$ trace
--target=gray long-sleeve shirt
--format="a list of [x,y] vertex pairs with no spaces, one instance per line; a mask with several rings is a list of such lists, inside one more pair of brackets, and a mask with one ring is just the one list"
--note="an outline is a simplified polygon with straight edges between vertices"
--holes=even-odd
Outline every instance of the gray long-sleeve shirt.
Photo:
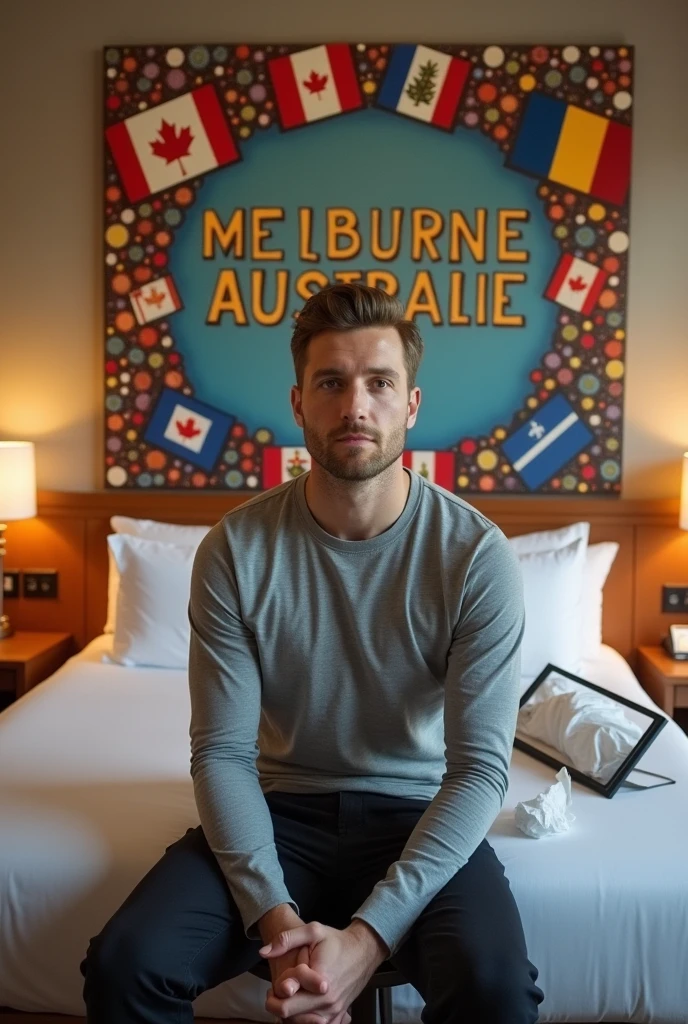
[[257,919],[279,903],[297,904],[287,890],[275,846],[271,817],[263,792],[311,793],[353,790],[431,800],[398,859],[353,916],[367,921],[394,952],[428,902],[466,862],[493,823],[505,796],[519,701],[519,651],[525,618],[519,564],[501,531],[470,505],[412,471],[405,510],[389,529],[371,539],[352,541],[336,538],[318,526],[305,500],[305,474],[256,497],[226,514],[200,544],[193,568],[190,605],[191,772],[201,825],[240,911],[247,937],[259,937]]

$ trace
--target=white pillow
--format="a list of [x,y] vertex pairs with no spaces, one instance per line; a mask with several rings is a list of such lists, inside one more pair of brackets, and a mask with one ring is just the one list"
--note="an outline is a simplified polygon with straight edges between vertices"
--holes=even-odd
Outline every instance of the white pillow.
[[518,555],[523,580],[525,611],[525,627],[521,650],[521,694],[549,662],[578,675],[582,665],[581,639],[582,627],[582,601],[586,546],[582,537],[565,546],[554,550],[535,551]]
[[[144,539],[177,544],[198,546],[211,527],[203,525],[197,526],[181,525],[115,515],[111,517],[110,524],[115,533],[135,536]],[[103,632],[112,633],[115,629],[115,618],[119,585],[119,573],[111,552],[109,552],[108,595],[107,617]]]
[[109,658],[123,665],[138,665],[186,669],[188,662],[189,638],[188,606],[192,568],[197,545],[180,545],[147,540],[124,534],[108,536],[108,545],[118,570],[119,584],[112,649]]
[[[599,656],[602,640],[603,587],[619,548],[617,542],[604,542],[587,546],[583,582],[581,625],[581,659],[592,660]],[[557,529],[535,532],[508,539],[518,555],[539,551],[559,549],[577,539],[585,539],[586,543],[589,536],[589,523],[580,522]]]
[[587,550],[583,586],[582,647],[582,657],[587,660],[593,660],[599,656],[602,643],[603,588],[619,548],[619,544],[615,542],[602,542],[588,546]]
[[564,547],[575,541],[582,540],[587,547],[589,537],[590,523],[581,521],[558,529],[534,532],[509,538],[509,542],[517,555],[534,553],[540,551],[550,551]]
[[[557,620],[559,632],[567,635],[563,648],[556,637],[551,638],[546,649],[551,652],[561,651],[574,667],[567,669],[576,673],[580,670],[582,661],[583,609],[584,604],[583,595],[585,564],[590,528],[589,522],[580,521],[557,529],[533,532],[509,538],[509,543],[521,561],[526,556],[549,553],[576,544],[575,552],[569,554],[575,563],[566,579],[575,589],[569,594],[561,593],[561,578],[552,579],[552,589],[548,598],[546,580],[540,578],[540,572],[546,572],[546,565],[554,565],[554,561],[535,562],[529,567],[528,574],[530,594],[526,594],[526,624],[522,654],[521,678],[529,684],[544,667],[548,660],[563,667],[568,667],[551,657],[544,660],[539,656],[545,652],[542,629],[536,625],[547,617]],[[560,600],[564,602],[562,609],[544,607],[548,601],[553,603]],[[528,622],[528,606],[534,622]],[[535,670],[533,666],[539,659],[541,668]],[[573,655],[574,642],[580,649]],[[572,618],[565,624],[569,613]]]

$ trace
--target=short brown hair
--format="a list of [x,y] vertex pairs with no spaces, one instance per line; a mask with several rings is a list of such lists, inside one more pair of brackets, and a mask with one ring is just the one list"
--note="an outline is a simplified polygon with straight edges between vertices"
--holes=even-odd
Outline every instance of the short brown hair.
[[378,288],[354,283],[335,283],[324,288],[310,297],[296,317],[296,321],[291,341],[291,349],[297,380],[297,386],[302,389],[307,357],[308,344],[313,336],[328,330],[344,332],[367,327],[395,327],[401,338],[409,392],[415,385],[415,378],[424,350],[424,344],[418,328],[413,322],[404,318],[404,308],[399,299]]

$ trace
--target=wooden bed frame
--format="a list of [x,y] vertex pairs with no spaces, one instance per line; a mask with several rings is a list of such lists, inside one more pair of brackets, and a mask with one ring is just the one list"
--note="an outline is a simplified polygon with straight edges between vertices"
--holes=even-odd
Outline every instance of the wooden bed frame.
[[[8,524],[6,568],[53,568],[59,571],[59,595],[57,600],[6,599],[6,609],[16,628],[65,631],[73,634],[79,648],[102,632],[106,614],[108,564],[106,542],[110,515],[117,514],[180,523],[210,524],[219,520],[225,512],[249,499],[254,493],[98,492],[43,492],[39,493],[37,519]],[[673,617],[660,613],[661,583],[688,582],[688,534],[678,529],[678,500],[630,500],[606,498],[476,497],[470,502],[498,524],[508,536],[561,526],[584,519],[591,523],[590,542],[617,541],[621,546],[605,588],[603,632],[605,642],[617,649],[633,665],[637,646],[656,643]]]
[[[59,575],[59,599],[48,602],[20,599],[8,601],[6,608],[16,628],[71,631],[79,647],[101,633],[106,614],[108,565],[106,541],[110,515],[117,514],[177,523],[210,524],[219,520],[225,512],[249,499],[254,493],[220,494],[175,493],[59,492],[40,491],[37,519],[8,525],[6,566],[57,568]],[[688,581],[688,535],[678,529],[678,501],[531,497],[473,497],[470,502],[502,528],[507,536],[554,528],[585,519],[591,523],[590,542],[618,541],[620,548],[605,588],[603,640],[621,653],[634,668],[637,646],[656,643],[672,618],[660,612],[660,584]],[[60,1014],[28,1013],[0,1007],[0,1024],[85,1024],[85,1018]],[[218,1019],[198,1018],[199,1024],[219,1024]]]

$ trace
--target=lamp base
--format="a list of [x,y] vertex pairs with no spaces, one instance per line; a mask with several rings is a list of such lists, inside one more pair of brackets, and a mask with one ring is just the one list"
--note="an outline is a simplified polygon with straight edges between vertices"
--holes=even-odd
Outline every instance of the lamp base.
[[4,612],[3,605],[4,579],[5,532],[7,527],[4,523],[0,523],[0,640],[8,637],[12,635],[14,631],[10,623],[9,618]]

